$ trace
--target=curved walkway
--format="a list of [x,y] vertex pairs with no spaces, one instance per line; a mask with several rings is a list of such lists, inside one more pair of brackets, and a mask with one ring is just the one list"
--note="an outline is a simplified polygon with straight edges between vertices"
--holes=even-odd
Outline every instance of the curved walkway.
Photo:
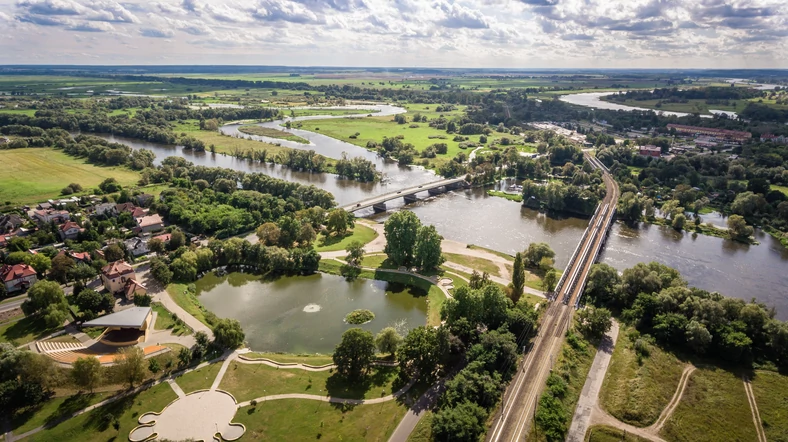
[[[282,363],[266,358],[247,358],[241,352],[238,356],[237,361],[244,364],[261,364],[280,369],[298,369],[313,372],[318,372],[330,370],[337,367],[335,364],[328,364],[321,366],[316,366],[300,363]],[[394,367],[398,365],[398,362],[378,361],[373,361],[371,365]]]

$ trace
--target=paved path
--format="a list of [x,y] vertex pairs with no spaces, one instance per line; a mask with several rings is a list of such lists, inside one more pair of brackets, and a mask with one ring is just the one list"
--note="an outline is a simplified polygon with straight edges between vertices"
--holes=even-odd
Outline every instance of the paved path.
[[149,294],[154,302],[159,302],[169,311],[176,314],[178,318],[182,320],[195,332],[202,331],[208,335],[209,339],[213,340],[213,334],[210,328],[195,318],[178,305],[171,297],[167,291],[161,287],[149,273],[148,268],[137,274],[149,289]]
[[223,378],[230,363],[237,358],[238,352],[236,351],[229,354],[229,355],[225,353],[225,359],[215,379],[210,388],[211,391],[215,391],[219,386]]
[[608,368],[617,339],[619,330],[619,324],[614,320],[611,329],[602,340],[591,367],[586,381],[582,390],[566,440],[569,442],[580,442],[584,441],[586,432],[590,425],[592,412],[594,407],[598,402],[598,398],[605,375]]
[[388,442],[406,442],[425,412],[433,408],[438,399],[445,389],[445,377],[430,388],[418,399],[416,403],[411,406],[390,437]]
[[[371,399],[347,399],[327,396],[323,396],[297,393],[291,394],[284,394],[265,396],[255,399],[256,403],[274,400],[291,399],[297,399],[312,400],[324,402],[355,405],[366,405],[377,404],[390,401],[395,399],[406,393],[414,383],[412,379],[408,384],[392,394],[383,397]],[[252,401],[247,401],[238,404],[238,408],[249,406]]]
[[185,397],[185,393],[184,392],[176,382],[172,379],[168,379],[167,382],[179,398]]

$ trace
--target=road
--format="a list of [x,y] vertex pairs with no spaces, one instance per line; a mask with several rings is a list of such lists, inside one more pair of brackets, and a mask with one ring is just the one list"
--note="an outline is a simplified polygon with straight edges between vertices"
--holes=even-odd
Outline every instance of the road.
[[556,292],[555,299],[544,314],[537,335],[521,366],[504,395],[503,404],[488,434],[487,440],[492,442],[507,441],[520,441],[527,436],[539,396],[545,385],[548,376],[561,350],[566,331],[571,323],[575,305],[580,300],[588,273],[593,265],[606,238],[609,226],[615,213],[615,205],[618,199],[618,186],[595,158],[587,156],[592,165],[603,170],[607,193],[589,224]]

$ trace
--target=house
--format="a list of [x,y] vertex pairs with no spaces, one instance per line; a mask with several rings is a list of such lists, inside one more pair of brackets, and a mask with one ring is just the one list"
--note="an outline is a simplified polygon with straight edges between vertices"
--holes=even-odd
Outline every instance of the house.
[[163,229],[164,225],[163,221],[160,215],[156,214],[151,215],[147,215],[135,219],[137,226],[141,232],[151,232]]
[[144,194],[140,194],[135,197],[136,200],[138,205],[143,207],[147,207],[154,201],[154,197],[153,195],[142,193]]
[[787,144],[788,142],[788,138],[787,138],[783,135],[777,136],[773,134],[768,133],[766,134],[761,135],[760,140],[760,141],[764,142],[768,141],[779,144]]
[[136,237],[124,241],[127,250],[135,257],[143,255],[149,253],[148,244],[148,240],[146,239]]
[[61,250],[56,256],[62,256],[60,255],[66,256],[72,259],[78,263],[82,263],[89,264],[92,260],[90,256],[90,253],[86,252],[76,252],[68,250]]
[[10,233],[16,231],[20,226],[24,224],[24,219],[20,216],[16,214],[10,214],[6,215],[0,216],[0,233]]
[[14,265],[3,265],[0,269],[0,274],[7,293],[17,292],[15,291],[25,290],[37,281],[37,273],[32,267],[26,264],[18,264]]
[[40,203],[37,205],[37,209],[42,210],[48,210],[54,208],[51,206],[53,205],[48,202],[42,202],[44,203]]
[[144,285],[140,283],[135,280],[127,280],[126,284],[124,288],[124,297],[129,301],[133,301],[135,297],[139,295],[143,295],[147,294],[147,289]]
[[131,215],[134,219],[143,217],[147,214],[147,210],[139,207],[135,207],[131,212]]
[[738,143],[742,143],[752,138],[752,134],[749,132],[712,128],[674,124],[669,124],[666,126],[668,130],[674,129],[678,133],[698,136],[699,135],[705,135],[721,141],[730,141]]
[[78,235],[85,230],[76,223],[72,221],[68,221],[58,227],[58,233],[62,240],[70,239],[73,240],[77,239]]
[[128,280],[136,280],[136,275],[131,265],[122,260],[119,260],[109,264],[101,269],[101,277],[104,287],[111,293],[117,293],[123,291]]
[[94,214],[98,216],[108,216],[108,217],[118,214],[115,210],[115,203],[103,203],[95,206],[94,209]]
[[41,223],[51,223],[49,222],[63,223],[69,220],[70,216],[69,212],[63,210],[45,209],[35,210],[34,209],[32,217]]
[[134,204],[130,202],[125,202],[127,203],[117,204],[115,206],[115,212],[118,214],[126,212],[132,213],[136,207]]
[[643,156],[648,156],[658,158],[661,156],[661,148],[657,146],[653,145],[647,145],[643,146],[639,146],[639,154]]
[[159,235],[155,236],[150,239],[157,239],[161,241],[162,241],[162,243],[166,245],[170,242],[172,236],[171,233],[166,233]]

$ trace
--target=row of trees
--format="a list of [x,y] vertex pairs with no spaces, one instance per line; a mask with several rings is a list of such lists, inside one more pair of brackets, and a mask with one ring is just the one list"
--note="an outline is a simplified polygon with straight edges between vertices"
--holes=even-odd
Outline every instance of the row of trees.
[[393,214],[384,224],[384,230],[387,242],[384,251],[395,265],[408,267],[415,266],[423,270],[431,270],[441,265],[444,261],[441,251],[441,242],[443,238],[439,235],[434,226],[424,226],[415,214],[409,211],[400,211]]

